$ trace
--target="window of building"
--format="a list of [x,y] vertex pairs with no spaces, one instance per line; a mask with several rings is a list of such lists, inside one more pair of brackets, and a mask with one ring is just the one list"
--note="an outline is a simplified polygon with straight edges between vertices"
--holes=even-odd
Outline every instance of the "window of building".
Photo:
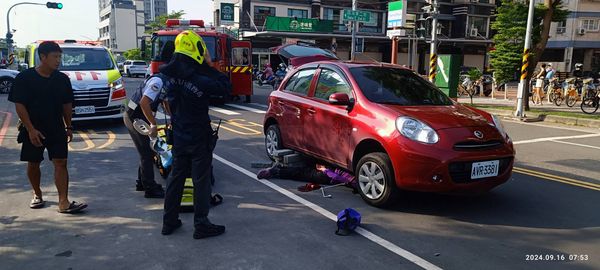
[[288,11],[288,17],[306,18],[308,18],[308,10],[297,9],[293,9],[289,8]]
[[557,24],[556,33],[559,34],[564,34],[566,31],[566,21],[560,21],[555,24]]
[[345,24],[343,24],[341,18],[340,18],[342,10],[341,9],[325,8],[323,10],[323,19],[329,20],[333,20],[334,22],[334,30],[341,31],[347,31],[347,28]]
[[592,31],[597,32],[595,31],[600,31],[600,20],[594,19],[583,19],[581,22],[581,28],[585,29],[587,31]]
[[260,6],[254,6],[254,22],[257,26],[261,26],[263,25],[265,21],[267,16],[276,16],[276,8],[272,7]]
[[482,37],[480,36],[486,37],[488,29],[488,21],[489,19],[485,17],[474,17],[470,16],[469,18],[468,16],[468,22],[470,26],[468,29],[467,37],[472,37]]

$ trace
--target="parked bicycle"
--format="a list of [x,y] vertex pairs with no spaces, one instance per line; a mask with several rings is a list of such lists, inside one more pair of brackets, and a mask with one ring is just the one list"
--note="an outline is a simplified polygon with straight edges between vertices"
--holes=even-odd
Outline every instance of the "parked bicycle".
[[580,107],[583,112],[587,114],[591,114],[595,113],[598,109],[600,104],[600,86],[596,86],[595,84],[588,82],[588,89],[587,87],[586,92],[583,96],[583,99]]

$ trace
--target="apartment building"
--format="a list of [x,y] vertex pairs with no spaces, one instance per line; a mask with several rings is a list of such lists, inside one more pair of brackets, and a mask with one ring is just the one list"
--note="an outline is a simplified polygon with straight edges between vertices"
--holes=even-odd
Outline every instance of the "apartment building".
[[167,0],[144,0],[144,9],[145,23],[147,26],[150,22],[154,21],[155,18],[159,16],[168,14],[168,11]]
[[567,7],[570,13],[565,21],[552,23],[550,31],[550,37],[543,55],[541,61],[554,63],[558,71],[570,72],[576,63],[583,63],[585,71],[589,71],[600,72],[600,0],[563,0],[565,7]]
[[121,54],[127,50],[140,47],[140,41],[144,33],[144,22],[145,18],[144,13],[144,1],[140,0],[99,0],[99,11],[100,22],[98,26],[99,32],[99,39],[103,45],[110,49],[116,54]]
[[[351,35],[348,22],[343,19],[343,9],[351,9],[351,1],[330,0],[214,0],[215,22],[218,22],[220,2],[234,3],[236,15],[235,23],[232,27],[239,28],[242,37],[253,42],[253,62],[261,65],[266,62],[277,62],[277,58],[272,55],[270,48],[284,44],[302,41],[313,43],[320,47],[333,50],[342,59],[350,59]],[[439,53],[464,54],[464,65],[482,68],[487,65],[486,53],[491,46],[490,21],[496,7],[495,0],[439,0],[440,8]],[[360,0],[357,9],[370,12],[370,20],[359,25],[357,37],[364,39],[364,52],[357,57],[363,60],[374,60],[387,62],[391,60],[391,42],[386,35],[387,21],[387,1],[375,0]],[[414,31],[409,29],[406,37],[401,38],[398,53],[399,64],[411,65],[420,72],[424,73],[427,68],[430,46],[427,42],[428,37],[419,38]],[[407,0],[408,25],[418,26],[417,20],[423,13],[422,8],[429,4],[424,0]],[[284,26],[293,20],[301,27],[294,29]]]

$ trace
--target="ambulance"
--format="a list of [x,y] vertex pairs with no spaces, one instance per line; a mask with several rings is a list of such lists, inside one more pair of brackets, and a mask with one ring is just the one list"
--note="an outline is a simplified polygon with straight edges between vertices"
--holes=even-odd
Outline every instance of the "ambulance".
[[[124,110],[124,103],[127,97],[122,78],[112,54],[108,49],[100,45],[100,42],[88,41],[65,40],[63,41],[56,41],[63,51],[61,64],[58,70],[65,74],[70,78],[73,90],[74,97],[73,110],[73,121],[82,120],[115,119],[121,118]],[[37,41],[27,47],[25,55],[26,62],[28,67],[34,67],[38,65],[40,60],[37,50],[38,46],[42,41]]]

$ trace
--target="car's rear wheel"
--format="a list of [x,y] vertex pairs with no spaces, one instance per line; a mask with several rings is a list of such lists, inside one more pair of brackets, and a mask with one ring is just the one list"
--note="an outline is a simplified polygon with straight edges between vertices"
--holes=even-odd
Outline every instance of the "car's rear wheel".
[[358,180],[358,189],[361,196],[368,204],[378,207],[388,206],[395,201],[399,194],[399,190],[396,186],[394,176],[392,165],[388,155],[380,152],[368,154],[361,158],[355,170]]
[[265,137],[265,147],[268,157],[272,160],[276,159],[274,155],[275,151],[281,149],[282,147],[281,135],[280,130],[277,124],[271,124],[267,129]]
[[10,78],[4,78],[0,79],[0,93],[9,93],[10,90],[12,86],[14,79]]

